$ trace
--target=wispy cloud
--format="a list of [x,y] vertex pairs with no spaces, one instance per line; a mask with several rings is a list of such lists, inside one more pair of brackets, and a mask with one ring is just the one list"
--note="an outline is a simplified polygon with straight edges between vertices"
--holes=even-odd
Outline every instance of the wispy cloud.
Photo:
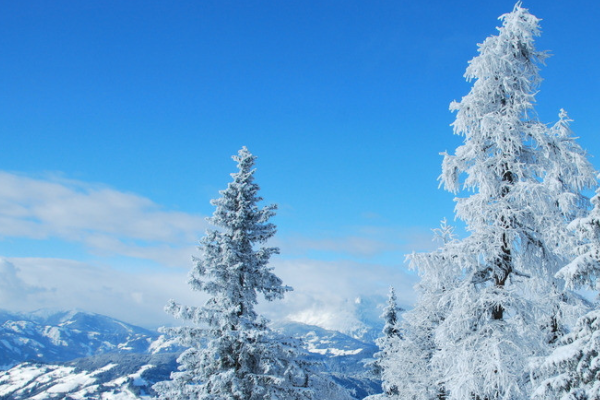
[[304,236],[294,236],[286,238],[277,238],[274,244],[280,246],[283,254],[293,256],[305,256],[316,252],[340,255],[352,258],[371,259],[386,255],[394,257],[398,262],[402,262],[405,254],[415,251],[427,251],[435,248],[436,244],[432,242],[433,236],[432,230],[418,227],[402,228],[393,228],[373,226],[364,226],[345,229],[345,236],[337,233],[319,233],[310,237]]
[[390,266],[349,261],[323,261],[303,259],[300,260],[278,260],[274,263],[275,273],[279,275],[286,284],[295,288],[289,297],[289,302],[295,304],[286,312],[295,312],[303,308],[353,300],[357,297],[375,295],[386,297],[391,284],[396,287],[399,302],[405,305],[411,305],[414,298],[413,287],[418,278],[400,263],[394,266]]
[[314,238],[300,237],[294,238],[287,242],[282,243],[283,250],[289,249],[291,254],[306,254],[307,252],[314,251],[332,253],[345,254],[356,257],[373,257],[382,253],[396,251],[400,250],[400,245],[384,241],[378,240],[363,236],[347,236],[345,237]]
[[[170,297],[191,304],[202,304],[203,298],[201,294],[191,291],[187,286],[187,271],[182,269],[170,269],[162,271],[127,272],[118,270],[107,265],[86,263],[71,260],[40,258],[10,258],[3,266],[12,265],[18,273],[18,280],[1,284],[0,290],[10,301],[1,307],[17,311],[29,311],[41,308],[69,309],[77,308],[112,316],[128,322],[145,326],[153,326],[176,322],[162,310]],[[16,293],[26,288],[28,296]],[[4,280],[7,273],[4,268],[1,272]],[[10,290],[5,291],[7,284]]]
[[[0,265],[0,297],[11,309],[25,311],[43,307],[66,308],[76,307],[110,315],[134,323],[150,326],[177,322],[162,311],[168,299],[191,305],[202,305],[206,297],[186,285],[191,255],[201,256],[194,246],[208,225],[202,216],[166,210],[149,199],[103,186],[56,178],[34,178],[0,171],[0,237],[37,240],[56,239],[83,244],[92,255],[101,256],[88,262],[50,258],[11,258]],[[345,230],[343,235],[322,233],[312,237],[277,237],[273,244],[281,247],[282,254],[271,261],[276,274],[295,289],[281,302],[263,303],[260,308],[272,320],[288,318],[340,328],[342,323],[351,324],[355,299],[368,297],[384,300],[390,285],[395,285],[400,304],[410,306],[414,300],[413,286],[418,278],[405,269],[404,254],[433,247],[430,230],[417,228],[403,229],[363,226]],[[123,268],[127,263],[109,265],[114,256],[156,261],[156,268]],[[179,268],[160,268],[173,265]]]
[[180,258],[179,246],[191,244],[200,236],[207,226],[203,216],[174,211],[166,211],[151,200],[135,194],[127,193],[103,186],[61,179],[38,179],[0,171],[0,235],[6,237],[15,237],[37,239],[57,238],[82,243],[94,251],[104,254],[111,254],[152,259],[162,263],[170,264],[169,259]]
[[[70,260],[42,258],[11,258],[0,264],[0,272],[4,280],[0,286],[0,299],[6,301],[3,306],[16,311],[29,311],[40,308],[72,309],[79,308],[112,316],[132,323],[150,327],[181,323],[162,311],[168,300],[173,299],[183,304],[201,306],[207,298],[202,292],[193,291],[187,284],[189,269],[173,268],[161,270],[123,271],[104,264],[89,263]],[[286,284],[294,287],[294,291],[287,294],[284,300],[271,302],[261,301],[258,310],[272,320],[289,319],[318,324],[325,327],[340,329],[353,321],[354,303],[357,298],[374,298],[384,301],[391,284],[396,288],[400,305],[409,306],[414,303],[414,292],[412,288],[417,278],[400,266],[393,267],[347,261],[328,262],[309,260],[273,260],[274,271]],[[375,310],[375,319],[380,311]]]
[[[315,324],[331,329],[345,329],[356,320],[355,302],[359,299],[369,299],[384,303],[391,285],[395,287],[399,304],[405,307],[410,307],[414,304],[415,294],[413,287],[418,279],[416,275],[406,270],[401,262],[396,265],[385,265],[344,260],[338,261],[324,261],[305,259],[296,259],[292,260],[274,260],[274,272],[287,284],[294,288],[281,303],[262,303],[261,310],[273,320],[288,319]],[[377,319],[381,310],[372,309],[369,317]]]

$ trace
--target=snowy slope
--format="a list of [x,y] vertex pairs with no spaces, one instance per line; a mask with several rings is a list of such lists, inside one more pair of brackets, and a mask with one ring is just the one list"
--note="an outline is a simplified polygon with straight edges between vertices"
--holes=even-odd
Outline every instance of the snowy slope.
[[81,399],[130,400],[148,398],[154,394],[151,387],[155,382],[168,379],[170,373],[175,367],[175,355],[106,354],[99,356],[76,360],[65,363],[57,364],[23,363],[7,371],[0,373],[0,399],[10,399],[14,400],[29,399],[62,399],[66,398]]
[[359,340],[337,331],[333,331],[314,326],[293,322],[275,324],[273,328],[288,336],[296,337],[302,340],[307,351],[315,358],[323,362],[328,372],[343,386],[351,390],[357,399],[361,399],[365,396],[381,392],[380,382],[365,365],[366,362],[373,359],[373,354],[379,350],[373,342]]
[[[22,363],[7,371],[0,372],[0,400],[47,399],[61,399],[65,398],[82,399],[126,400],[143,399],[154,394],[151,387],[156,382],[168,379],[170,372],[177,368],[176,360],[177,354],[128,354],[111,353],[60,363]],[[329,372],[337,382],[352,391],[357,399],[376,393],[380,390],[379,382],[369,375],[362,362],[364,357],[372,355],[373,347],[342,334],[298,324],[292,324],[285,327],[286,332],[294,331],[310,340],[309,349],[316,359],[324,361]]]

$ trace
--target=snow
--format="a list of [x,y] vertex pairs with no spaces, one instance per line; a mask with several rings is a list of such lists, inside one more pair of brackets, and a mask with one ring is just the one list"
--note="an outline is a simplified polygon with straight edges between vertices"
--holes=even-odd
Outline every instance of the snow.
[[[129,390],[125,390],[117,393],[102,393],[102,395],[101,399],[104,400],[136,400],[141,399],[130,391]],[[149,398],[151,396],[144,396],[141,398],[147,397]]]
[[80,387],[84,386],[88,386],[92,384],[96,381],[92,376],[85,372],[77,374],[65,374],[65,377],[58,380],[58,383],[50,387],[47,391],[49,393],[67,393],[71,392]]
[[129,377],[133,378],[133,382],[134,386],[144,386],[148,384],[148,383],[145,379],[141,377],[142,374],[149,369],[153,368],[154,366],[150,364],[141,367],[140,369],[137,373],[129,375]]
[[[37,400],[71,398],[76,399],[103,399],[110,400],[123,399],[130,400],[150,397],[146,395],[140,397],[128,389],[130,382],[139,387],[148,387],[149,383],[141,376],[148,370],[155,367],[151,363],[139,367],[135,373],[124,376],[105,382],[98,383],[98,376],[116,367],[117,363],[110,363],[102,367],[91,371],[74,372],[74,368],[56,365],[22,364],[0,375],[0,397],[12,394],[20,398],[28,398]],[[35,395],[30,394],[32,390],[39,392]]]
[[350,350],[345,350],[333,348],[320,349],[314,348],[307,350],[311,353],[317,353],[315,354],[325,355],[329,354],[335,356],[341,356],[356,355],[362,352],[363,350],[362,348]]
[[576,358],[581,352],[580,348],[577,345],[577,343],[574,343],[570,345],[561,346],[555,349],[545,360],[544,365],[558,365],[572,359]]
[[178,347],[177,339],[173,338],[168,338],[164,335],[161,335],[159,338],[151,342],[149,346],[149,352],[152,354],[156,354],[169,349]]
[[337,312],[333,312],[308,309],[310,310],[304,310],[298,313],[287,316],[290,321],[317,326],[329,330],[334,330],[342,332],[348,332],[354,330],[363,325],[350,310],[337,310]]
[[108,371],[113,368],[117,366],[118,365],[114,363],[110,363],[105,366],[92,372],[90,375],[90,376],[94,376],[101,373]]
[[68,344],[66,341],[61,339],[61,330],[57,327],[47,327],[44,331],[45,336],[49,338],[50,339],[52,344],[60,346],[67,346]]
[[34,365],[28,365],[26,364],[18,370],[10,370],[0,375],[0,396],[2,396],[12,392],[24,386],[35,379],[43,373]]

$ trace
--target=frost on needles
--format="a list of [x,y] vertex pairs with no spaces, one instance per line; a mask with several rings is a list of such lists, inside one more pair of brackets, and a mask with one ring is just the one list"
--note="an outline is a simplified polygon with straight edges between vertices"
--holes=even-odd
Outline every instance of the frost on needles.
[[172,301],[166,307],[167,311],[177,317],[193,323],[175,328],[163,328],[166,333],[175,337],[182,346],[189,348],[178,357],[179,371],[172,373],[171,380],[158,383],[154,387],[162,400],[202,399],[207,400],[253,400],[350,399],[343,389],[320,373],[316,364],[308,361],[297,340],[280,336],[267,327],[268,321],[255,312],[259,294],[270,301],[283,298],[284,294],[293,289],[284,285],[268,265],[270,257],[279,252],[278,248],[262,246],[276,233],[276,226],[268,221],[275,213],[276,205],[259,208],[257,204],[262,200],[258,195],[259,187],[254,181],[254,157],[244,146],[233,159],[238,163],[238,172],[232,174],[233,180],[221,193],[221,198],[211,201],[216,208],[212,217],[208,219],[217,229],[208,231],[201,242],[202,257],[195,259],[195,265],[190,274],[189,283],[193,290],[205,292],[210,297],[203,306],[185,306]]
[[[597,306],[580,317],[572,331],[561,339],[557,348],[548,356],[540,361],[539,372],[534,377],[539,385],[534,393],[534,399],[540,399],[554,398],[563,400],[591,400],[600,398],[600,311]],[[598,292],[600,287],[600,189],[597,189],[596,194],[591,200],[593,207],[589,215],[575,220],[569,226],[575,234],[574,259],[559,271],[557,276],[565,280],[568,287],[575,289],[581,288]]]
[[440,183],[445,189],[457,195],[455,215],[465,223],[468,236],[461,240],[452,237],[446,226],[442,226],[443,244],[434,252],[409,256],[412,265],[423,278],[417,289],[419,297],[415,308],[405,314],[402,329],[405,337],[389,367],[397,372],[387,375],[397,380],[386,384],[399,387],[399,393],[388,397],[397,399],[494,400],[504,399],[519,400],[529,399],[534,389],[532,360],[548,355],[563,338],[576,316],[584,310],[584,302],[566,288],[563,279],[554,275],[571,262],[570,232],[566,225],[587,213],[587,201],[581,191],[596,185],[595,172],[569,130],[569,116],[561,110],[558,123],[551,128],[540,122],[534,110],[535,96],[540,80],[538,71],[547,56],[534,48],[534,39],[540,32],[538,19],[517,3],[512,12],[500,17],[502,23],[497,35],[488,37],[479,47],[479,54],[469,62],[465,77],[474,83],[471,90],[461,101],[454,101],[449,108],[457,113],[453,128],[465,140],[452,154],[444,153]]

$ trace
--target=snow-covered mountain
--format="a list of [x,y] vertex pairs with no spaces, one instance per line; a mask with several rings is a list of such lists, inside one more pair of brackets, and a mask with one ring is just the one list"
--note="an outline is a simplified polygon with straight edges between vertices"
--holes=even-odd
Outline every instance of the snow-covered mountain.
[[76,310],[55,312],[41,310],[31,313],[11,313],[4,311],[0,311],[0,369],[7,369],[23,361],[44,362],[67,361],[72,359],[113,352],[122,353],[144,353],[149,352],[150,347],[159,337],[158,333],[122,322],[106,316]]
[[[157,333],[101,315],[79,311],[67,311],[57,312],[39,311],[30,314],[0,312],[0,361],[10,369],[0,373],[0,400],[77,398],[108,399],[140,399],[153,394],[151,387],[156,382],[167,379],[176,366],[176,359],[179,349]],[[373,342],[360,340],[339,332],[295,322],[277,323],[273,328],[284,334],[302,339],[308,352],[316,359],[324,362],[329,373],[341,384],[353,391],[357,400],[381,390],[378,382],[363,365],[365,360],[371,359],[377,349]]]
[[362,341],[337,331],[333,331],[314,326],[293,322],[275,324],[273,328],[288,336],[295,337],[302,340],[307,351],[325,364],[327,371],[343,386],[353,391],[356,398],[361,399],[368,395],[381,392],[381,387],[379,381],[366,366],[366,362],[373,359],[373,355],[378,349],[374,343]]

